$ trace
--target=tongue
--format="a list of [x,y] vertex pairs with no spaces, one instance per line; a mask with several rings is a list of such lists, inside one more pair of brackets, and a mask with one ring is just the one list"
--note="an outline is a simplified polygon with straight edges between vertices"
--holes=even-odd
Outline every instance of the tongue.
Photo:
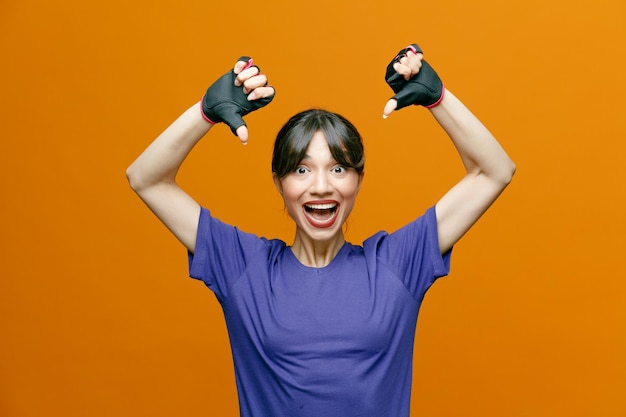
[[328,219],[332,216],[333,212],[329,209],[314,209],[309,211],[310,216],[315,219],[321,221]]

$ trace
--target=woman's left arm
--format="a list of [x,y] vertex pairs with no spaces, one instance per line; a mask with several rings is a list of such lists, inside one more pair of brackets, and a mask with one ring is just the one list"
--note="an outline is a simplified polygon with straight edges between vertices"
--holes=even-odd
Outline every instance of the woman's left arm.
[[451,139],[460,156],[466,170],[465,176],[437,202],[436,208],[440,253],[446,253],[470,228],[485,212],[510,182],[516,169],[515,165],[495,138],[458,98],[446,90],[440,103],[429,110]]
[[445,253],[459,240],[490,206],[510,182],[515,171],[515,165],[494,137],[480,121],[470,112],[464,104],[451,93],[443,88],[443,84],[435,71],[423,58],[423,53],[417,44],[412,44],[400,51],[388,65],[385,76],[388,84],[396,94],[386,104],[382,116],[387,117],[394,111],[414,104],[429,108],[436,120],[448,134],[457,150],[466,169],[466,175],[440,199],[436,206],[437,222],[440,252]]

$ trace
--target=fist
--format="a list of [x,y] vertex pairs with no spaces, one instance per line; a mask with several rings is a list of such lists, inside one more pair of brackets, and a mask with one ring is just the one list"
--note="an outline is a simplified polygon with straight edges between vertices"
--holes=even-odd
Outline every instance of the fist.
[[202,100],[202,115],[208,122],[213,124],[223,122],[229,126],[234,135],[238,135],[238,129],[242,126],[246,126],[243,117],[249,113],[265,106],[273,100],[275,93],[274,87],[267,86],[268,81],[266,76],[260,73],[260,68],[252,64],[252,59],[246,56],[242,56],[238,60],[233,70],[229,71],[213,83],[207,90]]
[[417,44],[412,44],[398,53],[391,61],[387,67],[386,72],[385,79],[387,83],[396,94],[391,98],[397,101],[396,111],[410,105],[421,105],[425,107],[434,107],[442,100],[444,92],[443,84],[439,77],[432,67],[423,58],[423,53]]

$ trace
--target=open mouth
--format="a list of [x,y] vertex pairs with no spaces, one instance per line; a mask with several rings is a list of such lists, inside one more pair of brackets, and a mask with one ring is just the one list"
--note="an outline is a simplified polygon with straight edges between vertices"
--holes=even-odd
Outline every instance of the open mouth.
[[304,209],[307,219],[314,227],[330,227],[335,221],[338,207],[338,203],[333,202],[330,203],[305,204]]

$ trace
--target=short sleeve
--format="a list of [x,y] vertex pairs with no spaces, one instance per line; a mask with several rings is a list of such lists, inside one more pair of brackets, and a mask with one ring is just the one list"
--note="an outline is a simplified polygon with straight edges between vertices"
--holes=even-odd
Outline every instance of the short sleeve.
[[196,240],[196,245],[193,253],[188,252],[189,275],[193,278],[203,281],[216,295],[220,299],[227,297],[229,289],[246,268],[249,259],[266,245],[266,240],[251,234],[245,233],[233,226],[228,225],[211,216],[210,212],[202,207],[200,214]]
[[445,276],[449,274],[452,249],[442,255],[439,249],[436,212],[434,207],[427,209],[425,214],[398,230],[390,234],[381,232],[371,238],[372,242],[366,242],[365,247],[370,246],[376,251],[376,258],[397,275],[409,292],[417,299],[421,299],[437,278]]

